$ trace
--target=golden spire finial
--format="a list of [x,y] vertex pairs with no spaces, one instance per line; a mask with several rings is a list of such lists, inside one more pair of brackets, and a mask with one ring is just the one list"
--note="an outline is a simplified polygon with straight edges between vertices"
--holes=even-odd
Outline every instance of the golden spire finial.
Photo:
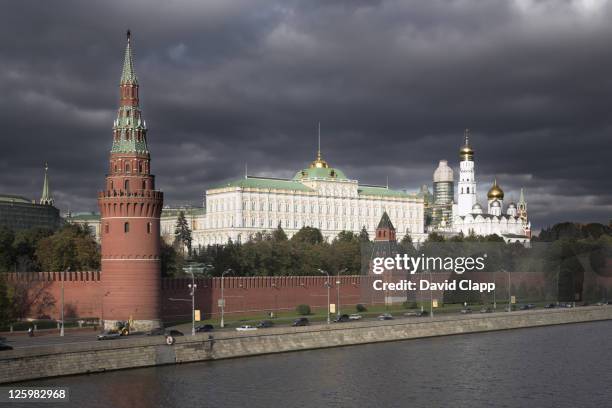
[[313,168],[327,168],[329,167],[327,163],[322,159],[321,152],[321,141],[320,126],[320,122],[318,122],[318,144],[317,155],[316,160],[311,163],[310,167]]

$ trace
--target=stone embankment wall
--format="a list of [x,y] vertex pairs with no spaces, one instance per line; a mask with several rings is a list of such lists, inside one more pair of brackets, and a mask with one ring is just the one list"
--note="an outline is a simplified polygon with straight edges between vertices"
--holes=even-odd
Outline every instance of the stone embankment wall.
[[138,337],[112,341],[80,343],[7,351],[0,353],[0,383],[21,381],[47,377],[91,373],[130,368],[250,356],[283,352],[440,336],[562,324],[606,320],[612,320],[612,306],[595,306],[570,309],[537,310],[521,312],[446,316],[433,319],[418,318],[379,322],[371,321],[295,328],[285,327],[246,332],[226,332],[214,333],[212,341],[207,334],[179,337],[173,346],[164,345],[164,337]]

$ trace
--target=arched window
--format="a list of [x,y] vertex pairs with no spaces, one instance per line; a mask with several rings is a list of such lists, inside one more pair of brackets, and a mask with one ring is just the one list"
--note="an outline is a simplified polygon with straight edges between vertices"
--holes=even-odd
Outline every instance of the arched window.
[[124,185],[124,189],[127,193],[129,190],[129,180],[125,180]]
[[466,193],[468,193],[469,195],[470,191],[469,187],[468,186],[466,189]]
[[109,231],[109,225],[107,222],[105,225],[105,233],[107,233],[108,235]]
[[129,173],[130,171],[130,164],[128,163],[125,164],[125,169],[126,173]]
[[152,229],[152,225],[149,221],[147,224],[147,233],[149,233],[150,234]]
[[114,189],[113,182],[111,179],[110,184],[110,190],[113,190]]
[[143,166],[142,162],[139,162],[139,173],[143,173]]
[[125,222],[124,225],[124,232],[127,233],[129,232],[129,222]]
[[146,180],[143,180],[142,183],[142,189],[145,190],[146,188]]

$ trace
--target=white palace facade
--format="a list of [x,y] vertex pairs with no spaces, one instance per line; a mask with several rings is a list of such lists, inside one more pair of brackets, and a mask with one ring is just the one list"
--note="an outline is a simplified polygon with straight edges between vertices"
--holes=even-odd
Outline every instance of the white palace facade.
[[374,236],[376,226],[385,210],[397,228],[399,238],[408,233],[414,242],[422,242],[426,237],[424,230],[424,203],[422,197],[383,186],[360,185],[357,180],[348,179],[342,171],[331,167],[322,158],[319,150],[317,157],[308,168],[298,171],[292,179],[282,179],[247,176],[207,190],[204,201],[205,213],[196,217],[192,235],[194,248],[217,244],[224,244],[231,240],[235,242],[244,242],[258,232],[271,231],[280,225],[289,238],[304,226],[318,228],[326,240],[330,241],[343,231],[358,233],[365,227],[370,237]]

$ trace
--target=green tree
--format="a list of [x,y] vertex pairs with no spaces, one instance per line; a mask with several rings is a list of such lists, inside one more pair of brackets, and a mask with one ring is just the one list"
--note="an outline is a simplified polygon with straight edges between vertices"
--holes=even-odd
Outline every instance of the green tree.
[[14,270],[14,266],[15,256],[14,251],[13,244],[15,237],[14,232],[10,229],[4,226],[0,226],[0,272],[6,272]]
[[189,255],[191,255],[192,235],[187,221],[185,216],[184,211],[180,211],[177,220],[175,228],[175,242],[178,246],[183,255],[186,247]]
[[369,235],[367,231],[365,226],[363,226],[359,234],[359,238],[360,242],[369,242]]
[[69,267],[71,271],[87,270],[95,270],[99,269],[100,263],[100,255],[98,246],[88,230],[84,230],[81,226],[70,224],[64,226],[54,234],[46,238],[41,239],[38,244],[35,253],[35,258],[43,270],[48,271],[66,271]]
[[162,238],[160,246],[160,255],[161,277],[177,277],[182,275],[182,269],[184,265],[184,258],[181,253],[177,252],[174,246],[168,245]]
[[272,233],[272,240],[276,242],[280,242],[288,240],[287,236],[282,227],[280,221],[277,227]]
[[444,236],[441,235],[441,234],[434,232],[430,232],[426,240],[426,243],[433,242],[444,242],[445,240]]
[[40,266],[36,259],[35,254],[38,245],[41,240],[52,235],[53,231],[41,228],[33,228],[31,229],[18,231],[15,235],[13,246],[15,256],[16,270],[20,272],[25,272],[40,271]]
[[0,275],[0,327],[5,326],[13,320],[11,303],[8,292],[6,283],[4,279]]
[[319,244],[323,242],[323,237],[319,229],[313,227],[305,226],[300,229],[291,239],[292,242],[312,244]]
[[407,233],[401,240],[400,242],[400,246],[403,252],[407,254],[413,254],[417,251],[416,250],[413,244],[412,238],[411,238],[410,234]]

